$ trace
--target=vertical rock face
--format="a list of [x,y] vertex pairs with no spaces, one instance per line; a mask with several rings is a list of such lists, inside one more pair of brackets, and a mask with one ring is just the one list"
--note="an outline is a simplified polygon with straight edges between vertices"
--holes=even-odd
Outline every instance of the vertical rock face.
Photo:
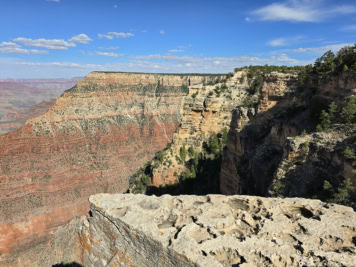
[[[239,169],[243,168],[248,169],[253,167],[246,165],[246,159],[242,156],[247,155],[248,149],[260,150],[264,148],[259,141],[264,138],[269,139],[269,131],[274,133],[279,132],[277,128],[272,130],[268,126],[269,122],[275,118],[278,114],[275,107],[278,102],[285,98],[296,89],[297,81],[297,75],[277,73],[272,73],[266,76],[261,91],[260,100],[257,109],[258,113],[254,120],[257,121],[253,126],[248,126],[244,127],[248,121],[241,110],[237,109],[233,120],[233,126],[230,130],[228,142],[225,150],[223,156],[220,179],[220,189],[223,194],[239,194],[243,193],[241,182]],[[278,147],[271,146],[269,155],[260,160],[254,165],[260,169],[254,171],[252,175],[259,175],[255,179],[261,182],[258,186],[262,191],[265,186],[263,179],[268,176],[268,172],[276,163],[279,159]],[[284,140],[280,137],[276,137],[272,139],[278,143],[283,144]],[[282,136],[288,134],[289,128],[286,133],[281,133]],[[244,121],[243,125],[238,121]]]
[[[221,133],[224,129],[229,130],[232,117],[232,111],[238,106],[243,105],[243,101],[249,97],[247,80],[241,82],[241,77],[247,73],[243,72],[238,72],[223,82],[219,82],[214,84],[199,84],[189,86],[189,93],[184,99],[181,112],[182,116],[181,124],[173,136],[173,141],[169,149],[163,152],[163,161],[153,163],[154,167],[152,175],[152,182],[153,186],[165,185],[177,182],[178,176],[180,173],[186,170],[186,166],[177,160],[180,156],[180,150],[184,145],[188,151],[188,148],[193,148],[195,152],[203,151],[203,146],[209,139],[210,135]],[[246,118],[248,118],[248,113],[253,113],[253,109],[245,108],[240,108]]]
[[201,75],[173,75],[118,73],[92,73],[74,88],[65,92],[48,112],[41,116],[30,120],[21,129],[0,137],[0,222],[0,265],[21,266],[27,264],[41,265],[44,255],[37,251],[38,246],[47,247],[48,264],[53,263],[66,243],[58,244],[51,243],[51,237],[56,234],[57,229],[76,216],[84,215],[88,210],[87,199],[89,195],[101,192],[125,192],[128,187],[128,178],[131,173],[152,157],[155,152],[162,149],[172,140],[172,136],[180,121],[180,110],[182,98],[186,93],[186,89],[190,84],[216,82],[225,76]]
[[[354,72],[345,72],[337,76],[325,77],[316,80],[303,91],[297,91],[297,77],[293,75],[279,74],[272,74],[267,76],[262,88],[261,99],[257,114],[244,129],[231,129],[228,142],[223,157],[220,180],[220,189],[223,194],[255,194],[265,196],[270,194],[279,195],[276,191],[283,190],[277,180],[283,180],[287,183],[284,187],[286,196],[312,196],[305,193],[312,189],[311,183],[317,181],[317,176],[328,173],[340,178],[346,172],[350,173],[351,168],[349,163],[344,162],[342,151],[349,142],[353,129],[334,130],[334,140],[326,135],[316,135],[308,139],[304,136],[300,138],[302,146],[291,149],[289,137],[294,137],[302,133],[303,129],[313,128],[313,113],[318,109],[328,109],[329,102],[342,100],[347,96],[354,95],[356,91],[356,81]],[[350,174],[351,180],[356,184],[355,174]],[[338,141],[338,153],[333,151]],[[328,144],[333,144],[332,149],[328,148]],[[350,169],[345,172],[343,168]],[[308,151],[303,153],[303,148]]]
[[202,196],[179,196],[175,197],[167,195],[158,198],[143,195],[119,194],[98,194],[89,198],[91,213],[80,228],[77,250],[77,261],[84,265],[101,267],[108,266],[160,266],[164,267],[183,266],[243,266],[353,266],[356,261],[356,213],[349,207],[323,203],[318,200],[262,198],[257,197],[212,195]]

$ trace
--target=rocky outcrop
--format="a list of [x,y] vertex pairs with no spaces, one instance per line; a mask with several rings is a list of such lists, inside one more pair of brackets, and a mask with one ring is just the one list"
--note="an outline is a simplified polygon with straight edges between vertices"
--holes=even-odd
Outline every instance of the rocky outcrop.
[[[37,252],[39,247],[50,249],[56,230],[76,216],[85,215],[88,210],[87,199],[89,195],[102,192],[125,192],[128,187],[128,178],[131,173],[152,157],[155,152],[164,148],[172,139],[173,134],[180,122],[180,112],[181,102],[189,84],[216,82],[226,77],[222,75],[174,75],[118,73],[92,73],[72,89],[65,92],[50,110],[40,117],[31,119],[20,129],[0,137],[0,233],[0,265],[23,266],[25,262],[40,265],[45,255]],[[61,255],[60,250],[66,247],[66,242],[56,244],[56,255]],[[54,258],[52,263],[58,262],[58,258]]]
[[353,266],[356,261],[356,214],[351,208],[322,202],[318,200],[261,198],[257,197],[212,195],[202,196],[181,196],[175,197],[167,195],[158,198],[141,195],[121,194],[99,194],[90,197],[90,214],[81,226],[78,240],[77,261],[87,266],[228,266]]
[[[285,190],[283,196],[314,197],[311,192],[322,185],[323,180],[332,175],[339,182],[345,179],[347,173],[356,186],[356,176],[350,172],[352,168],[349,163],[346,163],[342,155],[347,140],[356,129],[341,129],[328,133],[316,134],[308,141],[305,136],[307,131],[311,132],[315,130],[315,124],[321,122],[319,117],[321,110],[328,110],[331,100],[344,106],[345,98],[356,93],[356,82],[354,72],[344,72],[336,76],[324,77],[312,77],[311,81],[302,88],[297,88],[297,77],[293,75],[272,74],[266,77],[266,81],[262,88],[262,100],[259,106],[258,113],[243,130],[232,128],[229,134],[229,139],[223,157],[220,180],[220,189],[223,194],[255,194],[263,196],[272,195],[281,195],[281,180],[288,181],[286,185],[282,185]],[[303,149],[309,150],[309,144],[300,147],[297,152],[290,149],[291,140],[304,140],[306,143],[310,141],[310,156],[305,155],[307,161],[300,165],[303,158],[296,155]],[[334,147],[338,146],[338,152],[327,148],[331,141],[330,135],[335,134]],[[268,79],[276,80],[273,86],[268,85]],[[329,175],[322,177],[318,176],[325,173]],[[306,189],[311,190],[308,194]],[[344,169],[349,169],[345,173]],[[343,140],[339,140],[342,136]]]
[[261,89],[261,97],[260,102],[258,108],[258,112],[264,112],[270,109],[276,105],[278,101],[288,96],[292,93],[297,89],[297,83],[298,75],[296,74],[272,72],[272,73],[265,75],[265,79],[263,85]]
[[[173,142],[166,151],[164,151],[162,156],[163,160],[160,162],[156,160],[152,164],[154,167],[152,175],[152,182],[153,186],[159,186],[178,183],[179,175],[186,170],[186,165],[176,159],[180,157],[180,151],[184,145],[187,151],[190,147],[197,153],[201,152],[205,143],[206,143],[211,135],[221,133],[224,129],[229,130],[232,116],[232,112],[237,106],[241,106],[246,98],[251,97],[248,91],[249,86],[246,79],[241,83],[241,76],[247,74],[242,71],[236,73],[225,81],[212,84],[199,84],[189,86],[189,93],[184,99],[181,109],[182,117],[181,123],[173,137]],[[245,113],[247,119],[247,112],[252,117],[254,109],[245,108],[241,108]],[[187,160],[189,160],[189,156],[187,152]],[[258,98],[254,96],[255,102]]]
[[273,181],[269,188],[268,195],[299,197],[303,196],[310,197],[320,197],[314,192],[320,192],[324,181],[331,181],[335,184],[341,184],[345,177],[350,178],[352,183],[356,185],[356,176],[350,160],[345,159],[344,152],[347,146],[353,148],[352,134],[356,132],[356,125],[344,125],[340,124],[334,126],[326,132],[317,132],[309,134],[304,134],[300,136],[288,137],[283,147],[283,156],[274,174]]

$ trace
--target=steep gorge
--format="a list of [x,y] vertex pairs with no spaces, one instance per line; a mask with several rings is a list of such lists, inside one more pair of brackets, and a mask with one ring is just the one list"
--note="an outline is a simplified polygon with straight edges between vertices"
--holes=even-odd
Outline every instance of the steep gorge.
[[[349,162],[343,157],[343,152],[348,145],[352,147],[353,143],[351,136],[355,131],[355,123],[348,126],[339,125],[327,131],[315,132],[315,125],[321,122],[319,117],[322,110],[328,110],[330,103],[334,102],[341,107],[346,105],[346,98],[356,94],[356,74],[352,71],[329,77],[316,77],[303,87],[298,87],[296,79],[293,86],[289,85],[284,97],[276,91],[265,83],[262,88],[262,98],[260,111],[242,131],[232,128],[229,134],[228,142],[223,154],[220,182],[220,189],[223,194],[248,194],[266,196],[316,197],[315,193],[322,188],[323,179],[335,180],[335,184],[341,183],[346,178],[350,178],[354,185],[356,185],[356,177]],[[334,151],[336,144],[338,152]]]
[[65,92],[48,112],[39,117],[31,119],[20,129],[0,137],[0,218],[0,261],[2,265],[24,266],[29,264],[38,265],[59,262],[67,246],[66,241],[58,242],[53,241],[53,236],[69,221],[88,212],[88,196],[99,192],[125,192],[128,187],[128,178],[131,173],[169,143],[181,119],[181,102],[189,85],[214,83],[224,79],[225,75],[185,75],[93,72],[73,88]]

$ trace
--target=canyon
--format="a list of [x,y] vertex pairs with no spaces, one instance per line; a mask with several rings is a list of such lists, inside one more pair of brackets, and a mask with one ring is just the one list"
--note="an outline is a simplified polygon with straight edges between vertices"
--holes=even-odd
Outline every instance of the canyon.
[[125,192],[128,188],[128,178],[131,173],[169,143],[181,120],[181,103],[189,85],[213,83],[225,79],[225,75],[183,75],[93,72],[71,89],[66,91],[45,114],[28,120],[21,128],[0,137],[0,214],[0,264],[9,266],[48,265],[59,262],[68,246],[68,240],[59,243],[55,240],[65,240],[65,236],[56,234],[70,231],[65,226],[71,219],[86,214],[89,209],[87,199],[92,194],[106,192]]
[[[265,196],[316,197],[313,192],[320,191],[324,180],[333,181],[342,181],[346,176],[356,186],[356,176],[352,169],[351,162],[344,157],[344,150],[348,147],[354,147],[354,142],[351,136],[356,132],[355,124],[345,125],[341,124],[332,126],[328,131],[315,131],[313,126],[319,118],[320,111],[329,109],[329,104],[333,102],[341,106],[345,105],[345,99],[356,95],[356,76],[354,72],[349,72],[327,78],[318,78],[305,85],[303,91],[297,88],[296,78],[289,75],[267,76],[261,90],[261,96],[260,109],[255,116],[250,118],[248,125],[243,129],[234,127],[230,128],[229,136],[226,148],[223,153],[222,165],[220,179],[220,189],[223,194],[231,195],[238,194],[251,194]],[[279,80],[279,86],[275,87],[269,80],[275,80]]]
[[[282,199],[277,197],[297,197],[320,198],[315,192],[344,192],[334,190],[348,178],[352,186],[356,184],[352,153],[345,157],[345,149],[354,150],[355,125],[352,120],[346,123],[330,123],[326,131],[325,121],[316,127],[321,115],[333,102],[342,115],[345,106],[351,105],[356,91],[356,77],[354,71],[345,71],[328,78],[313,75],[302,87],[300,75],[293,69],[279,71],[267,71],[260,77],[251,66],[226,75],[121,73],[93,72],[64,93],[44,114],[30,119],[19,129],[0,137],[0,213],[4,215],[0,220],[0,264],[7,266],[39,266],[75,262],[88,266],[124,265],[129,266],[197,266],[271,266],[323,265],[346,266],[355,260],[355,212],[351,208],[319,201],[298,198]],[[125,192],[144,193],[164,196],[160,197],[129,194],[112,194]],[[182,194],[197,194],[201,196],[169,196],[165,193]],[[239,196],[245,194],[275,197]],[[325,187],[325,181],[331,181],[331,187]],[[258,251],[252,250],[257,243]],[[343,195],[342,202],[349,196]]]
[[13,131],[24,125],[27,120],[44,114],[49,108],[53,106],[55,99],[59,97],[64,91],[73,87],[80,78],[74,78],[70,79],[0,79],[0,135]]

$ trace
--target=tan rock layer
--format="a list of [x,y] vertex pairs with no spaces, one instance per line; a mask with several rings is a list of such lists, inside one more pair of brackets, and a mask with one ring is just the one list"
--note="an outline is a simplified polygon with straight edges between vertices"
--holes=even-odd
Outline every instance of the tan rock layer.
[[78,261],[85,266],[165,266],[242,266],[353,266],[356,261],[356,213],[350,208],[342,206],[323,203],[318,200],[262,198],[258,197],[210,195],[206,196],[174,196],[151,197],[143,195],[119,194],[98,194],[89,198],[91,213],[80,229],[78,244]]
[[[0,265],[25,266],[23,257],[18,257],[20,250],[27,258],[26,263],[32,262],[35,266],[44,256],[45,252],[32,254],[26,253],[35,247],[44,246],[51,243],[51,238],[58,227],[65,224],[75,216],[84,215],[88,210],[87,199],[89,195],[102,192],[125,192],[128,187],[128,178],[131,173],[151,158],[155,152],[163,149],[172,137],[181,120],[180,108],[185,86],[189,81],[190,76],[168,75],[169,85],[159,84],[160,75],[143,75],[148,81],[143,85],[142,74],[132,74],[92,73],[83,81],[60,97],[49,111],[42,116],[29,120],[21,129],[0,137],[0,255]],[[202,76],[194,75],[190,80],[200,82],[212,79],[220,79],[224,76]],[[58,254],[61,246],[65,247],[65,243],[57,246]],[[162,80],[166,79],[164,74]]]

